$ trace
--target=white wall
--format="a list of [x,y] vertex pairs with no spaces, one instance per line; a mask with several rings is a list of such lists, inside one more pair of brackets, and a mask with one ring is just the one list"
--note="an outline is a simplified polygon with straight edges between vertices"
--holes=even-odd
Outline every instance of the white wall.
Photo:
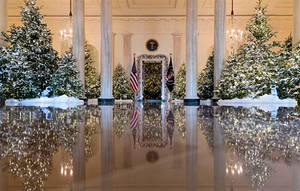
[[[113,19],[113,32],[116,34],[115,39],[115,48],[114,65],[121,64],[128,69],[128,63],[124,63],[123,46],[123,34],[132,33],[132,53],[141,54],[164,54],[168,56],[170,52],[173,53],[173,34],[182,34],[180,57],[181,57],[179,63],[174,63],[176,71],[185,60],[185,31],[186,29],[184,17],[115,17]],[[207,58],[213,49],[214,21],[212,16],[201,16],[198,20],[198,61],[199,59],[198,73],[202,70],[205,65]],[[86,41],[93,46],[95,50],[93,54],[96,58],[96,67],[99,73],[100,67],[99,68],[100,34],[100,17],[87,16],[85,21],[86,29]],[[53,47],[61,53],[62,47],[62,43],[59,37],[59,31],[69,26],[70,21],[68,17],[46,17],[45,21],[46,21],[53,34]],[[292,32],[293,20],[292,16],[270,16],[270,22],[274,30],[278,32],[277,36],[277,40],[283,40]],[[153,38],[159,41],[160,48],[154,52],[148,52],[145,46],[146,41],[151,38]],[[238,16],[234,21],[235,26],[245,30],[246,23],[250,17],[248,16]],[[8,24],[20,24],[20,17],[9,17]],[[231,18],[227,18],[227,26],[230,27],[229,20]],[[230,52],[228,45],[227,52]]]

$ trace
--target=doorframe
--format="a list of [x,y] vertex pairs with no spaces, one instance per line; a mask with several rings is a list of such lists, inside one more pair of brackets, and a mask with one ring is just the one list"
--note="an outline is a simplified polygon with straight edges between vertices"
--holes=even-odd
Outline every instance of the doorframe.
[[137,97],[139,101],[143,101],[144,97],[144,82],[145,76],[143,62],[151,61],[152,62],[161,62],[162,66],[161,73],[162,71],[161,88],[161,101],[164,102],[165,102],[167,97],[169,96],[169,92],[166,86],[166,81],[168,62],[168,58],[166,55],[160,54],[154,55],[146,54],[142,54],[137,57],[137,69],[139,84],[139,92],[137,93]]

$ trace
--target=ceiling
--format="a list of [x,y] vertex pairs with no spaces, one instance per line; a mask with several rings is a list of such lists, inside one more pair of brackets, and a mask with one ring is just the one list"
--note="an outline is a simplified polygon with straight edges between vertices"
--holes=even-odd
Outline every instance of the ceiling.
[[[136,16],[185,16],[186,8],[186,0],[112,0],[113,11],[113,15],[121,17]],[[43,6],[42,12],[48,16],[67,16],[69,12],[69,0],[37,0],[39,4]],[[289,16],[293,14],[293,0],[264,0],[264,5],[268,5],[267,14],[272,15],[287,15]],[[256,4],[256,0],[234,0],[234,9],[235,15],[251,15]],[[201,16],[212,16],[214,13],[214,0],[198,0],[198,14]],[[91,17],[100,15],[101,4],[101,0],[85,0],[85,11],[86,15]],[[19,7],[23,4],[23,0],[8,0],[8,16],[19,16]],[[231,0],[227,0],[227,14],[229,15],[231,11]]]

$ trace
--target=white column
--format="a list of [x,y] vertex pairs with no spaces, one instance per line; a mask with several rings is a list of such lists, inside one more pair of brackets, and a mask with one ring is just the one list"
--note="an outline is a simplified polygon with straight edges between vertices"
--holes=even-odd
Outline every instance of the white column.
[[[215,15],[214,22],[215,26],[214,33],[214,52],[215,56],[214,67],[214,90],[216,90],[216,87],[221,76],[221,74],[225,60],[225,34],[226,14],[226,1],[222,0],[215,0]],[[217,99],[216,91],[214,91],[214,98]]]
[[294,43],[299,43],[300,41],[300,0],[294,0],[294,33],[293,31],[294,37]]
[[187,106],[189,107],[185,107],[186,112],[185,114],[186,120],[185,124],[186,128],[186,180],[186,189],[187,191],[198,190],[197,188],[198,180],[198,144],[197,121],[198,107],[194,106]]
[[[7,28],[7,0],[0,0],[0,33],[2,32],[6,32]],[[0,45],[3,45],[4,43],[4,42],[0,40]],[[1,34],[0,36],[2,36]]]
[[123,34],[123,62],[122,64],[125,69],[128,73],[130,73],[132,65],[132,34],[130,33],[125,33],[127,34]]
[[84,12],[84,0],[77,0],[73,1],[73,53],[78,63],[78,68],[80,72],[80,79],[84,86],[85,84],[85,75],[84,71],[85,63],[85,52],[84,48],[85,38],[85,31]]
[[116,44],[116,39],[117,33],[112,33],[112,50],[113,48],[112,53],[113,51],[112,56],[112,66],[113,70],[112,70],[113,72],[115,68],[118,64],[116,61],[116,54],[115,49],[116,45],[115,42]]
[[214,186],[214,190],[217,191],[221,191],[225,190],[226,185],[225,182],[225,170],[226,166],[225,159],[225,151],[224,136],[221,128],[220,127],[218,119],[217,110],[218,107],[214,106],[213,109],[214,112],[213,117],[213,122],[214,142],[214,146],[213,150],[214,158],[214,182],[215,182]]
[[197,0],[187,0],[187,17],[186,21],[187,27],[186,31],[187,37],[186,54],[187,56],[186,61],[187,59],[186,70],[186,94],[185,101],[188,100],[196,100],[198,99],[197,94],[197,72],[198,58],[197,53],[198,55],[197,46],[197,36],[198,26],[197,15],[198,5]]
[[113,99],[112,92],[112,1],[110,0],[102,0],[101,7],[102,7],[101,12],[101,88],[102,88],[100,100],[104,102],[106,102]]
[[182,41],[182,34],[173,34],[173,66],[176,73],[182,64],[181,56],[182,52],[182,43],[181,45]]

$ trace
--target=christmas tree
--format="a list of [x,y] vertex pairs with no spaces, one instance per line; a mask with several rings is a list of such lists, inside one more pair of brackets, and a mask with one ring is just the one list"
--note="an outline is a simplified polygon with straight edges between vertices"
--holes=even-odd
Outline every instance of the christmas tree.
[[4,82],[7,82],[7,78],[4,78],[8,76],[4,74],[6,73],[6,67],[8,62],[7,57],[7,52],[5,48],[0,46],[0,105],[1,103],[1,99],[5,100],[4,99],[4,94],[3,90]]
[[99,76],[96,72],[96,68],[92,65],[94,65],[94,61],[91,55],[91,53],[88,47],[88,45],[86,42],[85,47],[85,96],[88,98],[97,98],[100,96],[101,86],[101,81]]
[[79,72],[76,65],[77,63],[73,56],[71,49],[69,52],[68,52],[63,56],[58,64],[58,68],[53,76],[53,83],[52,85],[55,97],[56,96],[65,95],[75,97],[82,97],[83,90],[82,88],[82,84],[79,77]]
[[199,98],[203,100],[212,98],[213,97],[214,81],[214,53],[211,53],[213,54],[209,56],[205,69],[201,72],[198,78],[198,89],[198,94]]
[[21,9],[21,20],[23,24],[22,26],[18,26],[12,25],[7,33],[2,33],[4,40],[8,43],[7,52],[7,58],[9,62],[7,62],[1,78],[2,82],[2,89],[3,93],[6,98],[33,98],[40,94],[45,88],[51,84],[52,74],[56,71],[58,58],[57,52],[52,48],[52,42],[51,33],[46,24],[43,20],[44,16],[40,12],[40,7],[36,6],[36,0],[25,0],[26,7]]
[[172,93],[173,93],[173,97],[179,99],[183,99],[185,97],[186,91],[186,71],[185,64],[183,64],[180,68],[176,76],[175,80],[175,84],[174,89]]
[[246,96],[255,97],[270,93],[270,85],[272,85],[276,82],[273,75],[276,68],[274,47],[279,45],[275,42],[271,42],[271,38],[275,35],[268,21],[268,18],[265,13],[265,9],[262,5],[262,0],[258,0],[254,15],[250,20],[247,26],[248,35],[245,42],[238,50],[236,54],[231,55],[226,64],[220,80],[218,88],[220,97],[224,99],[239,98],[248,97]]
[[281,98],[299,98],[300,82],[300,78],[299,80],[300,74],[300,60],[298,59],[300,55],[300,46],[296,45],[294,50],[293,51],[292,38],[290,35],[286,40],[281,47],[282,47],[278,54],[277,59],[277,63],[276,71],[274,71],[274,78],[276,78],[276,83],[278,95]]
[[295,98],[299,99],[300,97],[300,44],[296,44],[292,53],[291,59],[286,62],[287,63],[283,62],[283,66],[281,68],[280,72],[282,76],[286,76],[285,78],[281,79],[281,83],[278,88],[282,88],[284,85],[285,90],[284,95],[286,97]]
[[127,76],[124,68],[120,65],[118,65],[115,69],[113,75],[113,95],[115,99],[129,99],[133,98],[133,95],[132,90],[131,90],[128,76]]

